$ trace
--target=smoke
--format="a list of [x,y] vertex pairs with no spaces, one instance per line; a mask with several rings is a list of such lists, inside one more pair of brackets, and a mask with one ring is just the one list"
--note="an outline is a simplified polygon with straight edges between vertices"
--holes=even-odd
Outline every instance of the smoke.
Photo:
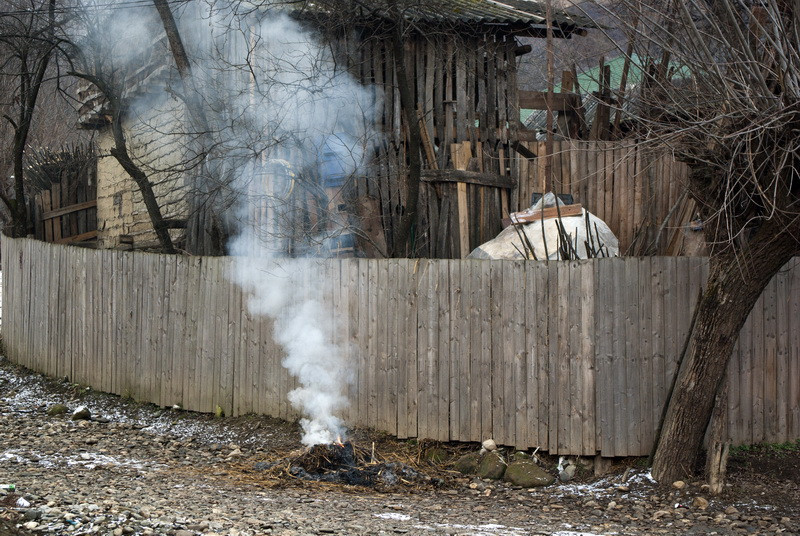
[[[348,405],[346,391],[354,373],[334,342],[336,327],[319,275],[321,266],[310,256],[324,257],[326,239],[341,233],[347,218],[319,218],[311,232],[297,240],[295,209],[274,180],[264,179],[277,166],[283,170],[288,191],[302,186],[323,191],[319,178],[333,172],[345,183],[354,177],[377,137],[371,128],[377,92],[359,85],[326,47],[294,20],[278,10],[249,3],[202,3],[172,4],[191,63],[193,83],[184,85],[173,68],[167,75],[148,67],[147,62],[174,65],[154,10],[148,6],[126,9],[121,1],[101,15],[96,7],[87,10],[88,22],[81,35],[85,56],[95,75],[118,81],[120,94],[126,99],[126,125],[134,160],[158,179],[157,173],[191,173],[195,190],[190,195],[226,200],[223,227],[232,230],[227,252],[234,257],[231,279],[247,292],[250,312],[273,318],[274,338],[286,351],[282,364],[301,386],[288,395],[293,406],[302,413],[303,441],[306,445],[331,442],[345,430],[340,414]],[[179,112],[191,103],[202,102],[203,124],[192,123],[197,114]],[[291,259],[286,254],[288,237],[294,237]],[[171,192],[156,192],[162,200]],[[149,60],[142,51],[152,52]],[[117,35],[124,38],[120,47]]]
[[[269,316],[274,319],[274,338],[287,352],[282,364],[301,386],[289,393],[289,401],[302,413],[303,443],[309,446],[332,442],[344,433],[344,424],[339,415],[348,405],[346,391],[353,377],[352,368],[334,342],[335,318],[325,297],[320,264],[311,258],[287,259],[282,246],[289,231],[280,215],[288,208],[269,189],[275,186],[246,173],[237,178],[237,191],[241,193],[237,221],[240,232],[230,245],[230,253],[235,256],[233,279],[249,293],[248,305],[252,312]],[[249,132],[254,128],[273,143],[259,152],[250,169],[257,169],[262,162],[288,161],[291,170],[317,172],[334,161],[337,174],[350,177],[360,169],[371,133],[365,126],[373,108],[373,96],[336,65],[328,51],[287,17],[279,17],[260,24],[257,34],[258,46],[250,49],[249,61],[258,65],[258,75],[252,83],[258,87],[256,98],[251,91],[241,108],[253,112],[246,117]],[[306,238],[305,253],[325,256],[325,249],[320,247],[328,236],[337,234],[344,222],[334,221]],[[254,217],[253,205],[267,207],[268,217]]]
[[[321,281],[312,276],[320,267],[317,260],[309,259],[285,259],[269,262],[262,258],[238,256],[233,264],[233,278],[250,296],[248,305],[252,313],[274,318],[273,337],[287,352],[282,364],[300,382],[300,387],[289,393],[289,400],[305,417],[300,421],[304,432],[302,442],[309,446],[321,443],[331,443],[345,432],[344,423],[338,415],[348,404],[346,390],[353,376],[350,364],[346,362],[341,351],[333,342],[334,321],[332,313],[322,300],[314,297],[323,294]],[[249,237],[242,235],[239,240],[246,241]]]

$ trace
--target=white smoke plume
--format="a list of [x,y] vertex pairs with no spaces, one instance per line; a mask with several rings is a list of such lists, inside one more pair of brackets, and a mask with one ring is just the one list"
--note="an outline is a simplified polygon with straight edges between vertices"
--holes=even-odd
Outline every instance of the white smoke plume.
[[265,258],[237,257],[234,264],[233,277],[250,295],[249,306],[252,313],[266,315],[274,319],[273,337],[285,349],[286,355],[282,364],[299,382],[301,386],[289,393],[289,401],[306,416],[300,421],[304,432],[302,442],[309,447],[320,443],[330,443],[345,434],[345,426],[338,413],[348,406],[346,390],[353,376],[350,364],[345,361],[340,350],[333,342],[334,321],[331,312],[322,301],[312,296],[322,292],[320,281],[308,276],[318,268],[317,261],[310,259],[282,259],[276,262],[268,262]]
[[[231,278],[249,294],[249,311],[274,319],[274,339],[286,350],[283,365],[301,386],[288,395],[293,406],[303,414],[304,444],[330,443],[345,430],[340,414],[348,404],[346,392],[353,373],[334,342],[335,325],[317,277],[320,268],[313,259],[283,258],[286,229],[275,226],[284,202],[264,180],[263,168],[272,161],[287,161],[293,170],[319,169],[322,145],[329,159],[333,152],[340,172],[346,175],[358,172],[376,137],[371,128],[376,90],[361,87],[333,57],[331,51],[289,16],[260,4],[199,2],[172,5],[192,64],[193,84],[184,85],[173,69],[160,91],[128,92],[127,132],[134,138],[130,142],[134,160],[153,173],[158,173],[157,164],[148,160],[154,146],[180,148],[172,153],[187,164],[167,163],[176,171],[186,170],[204,179],[207,192],[221,192],[229,209],[225,225],[239,228],[229,243],[229,254],[235,257]],[[143,52],[153,49],[153,55],[171,64],[169,53],[153,7],[143,4],[128,10],[125,2],[107,4],[107,14],[87,0],[87,25],[81,36],[88,64],[122,79],[133,73],[142,72]],[[168,115],[158,110],[180,109],[187,100],[179,93],[197,90],[207,119],[203,133],[189,123],[188,114],[170,113],[172,126],[159,124]],[[338,231],[327,226],[323,234],[306,237],[305,251],[294,249],[294,258],[304,253],[324,256],[324,239]],[[122,47],[113,44],[124,36]]]
[[[334,343],[334,316],[327,306],[319,277],[320,267],[315,260],[281,258],[279,243],[281,237],[265,227],[275,222],[251,218],[251,201],[269,198],[269,192],[258,190],[267,186],[245,175],[239,178],[240,189],[250,194],[241,197],[239,216],[240,232],[229,249],[235,257],[233,279],[249,293],[249,306],[252,312],[267,315],[274,319],[274,339],[286,350],[283,366],[299,381],[300,387],[289,393],[289,401],[302,413],[303,443],[309,446],[332,442],[344,433],[344,424],[339,416],[348,403],[346,391],[353,376],[350,366]],[[279,141],[258,156],[284,157],[288,154],[301,155],[298,162],[290,162],[297,168],[317,165],[320,139],[327,139],[326,151],[336,151],[339,170],[352,175],[358,170],[364,157],[365,143],[370,133],[365,130],[365,117],[373,108],[372,96],[339,67],[335,66],[326,49],[317,43],[294,22],[284,17],[261,25],[259,35],[264,44],[263,50],[250,56],[258,58],[263,78],[259,96],[258,115],[248,119],[264,133]],[[316,246],[324,242],[324,235],[310,240]],[[271,199],[271,208],[280,211],[279,200]],[[314,253],[318,255],[325,252],[315,246]]]

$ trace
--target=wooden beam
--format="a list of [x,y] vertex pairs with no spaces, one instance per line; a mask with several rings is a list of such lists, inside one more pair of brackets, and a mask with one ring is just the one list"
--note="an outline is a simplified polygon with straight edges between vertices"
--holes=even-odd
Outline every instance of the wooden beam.
[[62,238],[55,240],[55,243],[62,244],[68,244],[81,242],[95,238],[96,238],[98,233],[96,229],[88,232],[77,235],[70,236]]
[[538,131],[521,128],[517,130],[516,137],[517,141],[524,142],[533,142],[538,141],[537,132]]
[[98,204],[96,200],[92,200],[81,203],[78,203],[54,210],[44,212],[41,219],[45,220],[52,219],[64,215],[94,207]]
[[562,205],[559,207],[551,207],[535,212],[527,214],[523,213],[512,213],[510,218],[504,218],[502,221],[503,227],[506,227],[512,223],[531,223],[559,217],[564,218],[578,216],[582,215],[582,204],[573,204],[571,205]]
[[423,170],[421,179],[425,182],[460,182],[500,188],[514,188],[516,185],[516,180],[510,176],[505,176],[482,172],[449,169],[447,170]]
[[511,147],[522,156],[529,160],[535,159],[539,156],[529,148],[519,142],[521,141],[515,141],[511,143]]
[[[526,109],[547,110],[547,92],[537,91],[529,91],[519,90],[519,107]],[[574,93],[554,93],[552,97],[553,99],[553,111],[573,111],[580,106],[580,96]]]

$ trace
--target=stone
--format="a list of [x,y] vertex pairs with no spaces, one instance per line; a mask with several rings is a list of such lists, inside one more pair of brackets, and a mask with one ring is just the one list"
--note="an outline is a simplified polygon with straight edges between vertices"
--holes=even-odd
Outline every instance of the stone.
[[76,421],[85,420],[89,420],[91,417],[91,413],[89,409],[85,406],[81,406],[76,408],[72,414],[71,419]]
[[426,450],[424,454],[424,459],[431,463],[437,464],[445,462],[448,458],[448,454],[446,450],[442,448],[438,447],[431,447]]
[[564,468],[564,469],[558,472],[559,480],[563,482],[567,482],[573,479],[575,475],[577,467],[573,463],[569,462]]
[[525,452],[521,451],[515,451],[512,457],[513,462],[514,461],[531,461],[532,459],[530,455]]
[[524,460],[511,462],[506,469],[503,478],[506,481],[514,485],[526,488],[532,488],[546,486],[555,482],[555,477],[542,469],[532,461]]
[[705,510],[709,505],[709,501],[703,497],[699,496],[698,496],[694,498],[692,503],[693,507],[700,508],[698,509]]
[[468,453],[461,457],[455,462],[454,467],[455,469],[463,474],[474,474],[477,472],[478,464],[481,458],[479,453]]
[[502,478],[506,470],[506,464],[499,454],[496,452],[490,452],[482,457],[477,468],[476,473],[480,478],[498,480]]
[[673,482],[672,487],[679,490],[684,488],[686,487],[686,483],[684,481],[680,480]]
[[29,521],[23,525],[25,529],[32,530],[36,529],[39,525],[36,521]]
[[47,409],[47,415],[51,416],[64,415],[68,410],[67,406],[59,403],[60,404],[55,404],[51,406]]
[[174,536],[193,536],[193,532],[187,530],[182,529],[180,530],[175,531]]
[[23,517],[26,520],[37,520],[41,518],[42,516],[42,511],[38,509],[29,509],[24,512]]
[[497,448],[496,442],[492,439],[487,439],[482,442],[482,448],[490,452],[496,450]]

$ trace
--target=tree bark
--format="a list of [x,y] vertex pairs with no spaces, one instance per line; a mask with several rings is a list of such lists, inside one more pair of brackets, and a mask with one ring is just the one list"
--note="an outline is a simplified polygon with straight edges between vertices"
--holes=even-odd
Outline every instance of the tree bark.
[[719,495],[724,488],[730,444],[727,437],[727,409],[729,384],[724,383],[716,398],[708,435],[708,446],[706,458],[706,478],[709,486],[709,490],[712,495]]
[[715,397],[725,378],[726,368],[740,331],[755,303],[770,280],[798,251],[798,244],[787,229],[765,224],[751,240],[752,250],[737,256],[730,252],[713,256],[710,260],[710,271],[706,287],[699,302],[695,326],[690,336],[692,345],[681,366],[674,391],[670,399],[654,456],[652,472],[654,478],[664,484],[692,475],[702,450],[702,442],[714,405]]

